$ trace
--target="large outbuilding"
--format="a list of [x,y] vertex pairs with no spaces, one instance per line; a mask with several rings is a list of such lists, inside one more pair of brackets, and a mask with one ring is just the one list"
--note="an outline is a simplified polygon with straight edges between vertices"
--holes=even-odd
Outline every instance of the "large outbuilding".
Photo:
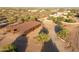
[[33,30],[41,25],[41,23],[37,21],[28,21],[30,22],[25,22],[21,24],[18,24],[10,26],[7,27],[8,30],[14,33],[18,32],[22,34],[26,34],[31,31],[33,31]]

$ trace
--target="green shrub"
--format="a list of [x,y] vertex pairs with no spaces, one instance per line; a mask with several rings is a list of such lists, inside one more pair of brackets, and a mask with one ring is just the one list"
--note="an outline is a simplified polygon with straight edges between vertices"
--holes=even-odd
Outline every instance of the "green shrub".
[[27,21],[29,21],[30,17],[29,15],[21,15],[20,19],[21,19],[22,22]]
[[65,22],[72,23],[76,22],[74,20],[70,19],[65,19],[64,23]]
[[25,16],[24,19],[24,21],[29,21],[30,17],[31,16]]
[[9,24],[12,24],[16,22],[16,21],[15,17],[10,17],[7,19]]
[[58,32],[64,29],[63,25],[56,25],[55,27],[55,31]]
[[16,49],[15,45],[11,44],[7,45],[1,48],[0,49],[1,52],[15,52],[16,50]]
[[52,17],[54,16],[48,18],[53,21],[53,22],[57,24],[61,24],[61,21],[64,21],[64,18],[62,17]]
[[36,17],[34,16],[30,16],[30,21],[32,21],[36,20]]
[[48,35],[42,32],[38,34],[40,35],[37,36],[38,41],[40,41],[44,42],[49,40],[50,39]]
[[42,33],[48,34],[49,32],[47,28],[43,27],[40,31],[39,34]]
[[64,18],[62,17],[57,17],[55,18],[59,21],[63,21]]
[[63,39],[66,40],[67,36],[68,36],[69,32],[68,30],[64,28],[64,29],[58,32],[57,33],[58,36]]
[[51,21],[56,22],[57,21],[56,17],[52,17],[54,16],[50,17],[49,15],[48,20],[53,20]]

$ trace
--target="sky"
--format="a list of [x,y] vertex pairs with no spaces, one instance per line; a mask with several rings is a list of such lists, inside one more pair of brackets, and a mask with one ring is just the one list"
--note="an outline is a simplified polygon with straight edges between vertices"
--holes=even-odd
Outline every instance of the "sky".
[[0,7],[78,7],[79,5],[79,0],[1,0],[0,3]]

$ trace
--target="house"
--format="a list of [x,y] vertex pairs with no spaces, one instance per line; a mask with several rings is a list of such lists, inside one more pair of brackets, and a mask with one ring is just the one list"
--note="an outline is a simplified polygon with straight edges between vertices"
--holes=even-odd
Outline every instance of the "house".
[[33,10],[28,10],[28,12],[35,12],[39,11],[35,9]]
[[11,26],[8,26],[7,29],[14,33],[18,32],[22,34],[26,34],[30,32],[30,31],[34,31],[33,30],[41,25],[41,23],[37,21],[30,21],[28,22],[24,22],[24,23]]
[[69,12],[65,11],[63,12],[57,12],[53,14],[49,15],[49,17],[62,17],[66,19],[69,17],[67,17],[68,13]]

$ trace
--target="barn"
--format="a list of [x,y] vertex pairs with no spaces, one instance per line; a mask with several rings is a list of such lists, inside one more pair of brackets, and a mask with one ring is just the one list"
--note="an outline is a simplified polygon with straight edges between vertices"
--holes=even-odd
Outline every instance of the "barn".
[[13,26],[7,26],[7,29],[11,32],[15,33],[18,32],[22,34],[26,34],[30,32],[31,31],[32,31],[36,28],[37,28],[42,24],[40,22],[36,21],[28,21],[30,22],[25,22],[21,24],[11,25]]

